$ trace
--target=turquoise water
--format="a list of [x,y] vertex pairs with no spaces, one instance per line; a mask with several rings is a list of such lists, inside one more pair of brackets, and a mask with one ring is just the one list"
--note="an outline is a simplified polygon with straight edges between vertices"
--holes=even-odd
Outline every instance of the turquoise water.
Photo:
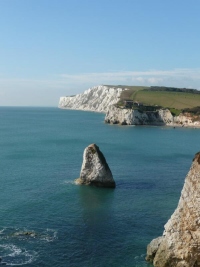
[[[0,211],[0,255],[7,266],[16,265],[26,266],[87,267],[143,267],[152,266],[145,262],[146,245],[154,238],[162,234],[164,225],[177,205],[185,177],[188,171],[195,153],[199,150],[200,130],[164,127],[151,127],[115,126],[104,124],[104,114],[66,110],[61,110],[54,108],[2,108],[0,110],[0,170],[1,176]],[[102,189],[74,185],[74,179],[79,177],[84,147],[94,142],[98,145],[104,154],[111,169],[117,185],[116,189]]]

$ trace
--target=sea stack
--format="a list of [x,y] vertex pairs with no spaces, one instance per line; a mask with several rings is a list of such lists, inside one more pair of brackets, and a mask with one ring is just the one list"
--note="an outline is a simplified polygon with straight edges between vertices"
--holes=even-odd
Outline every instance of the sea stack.
[[91,185],[99,187],[115,188],[116,185],[114,180],[110,169],[103,154],[100,150],[98,146],[96,144],[92,144],[85,148],[83,156],[83,161],[81,170],[80,174],[80,178],[76,179],[76,184],[80,184]]
[[147,248],[147,255],[146,260],[152,262],[155,267],[195,267],[200,266],[200,152],[195,155],[195,156],[191,167],[187,176],[182,190],[180,199],[178,205],[176,209],[167,223],[164,228],[165,228],[163,236],[158,238],[151,241]]

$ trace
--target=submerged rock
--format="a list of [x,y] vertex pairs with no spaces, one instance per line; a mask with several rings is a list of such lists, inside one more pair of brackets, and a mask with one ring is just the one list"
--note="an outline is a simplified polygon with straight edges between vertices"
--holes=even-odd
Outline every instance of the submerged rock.
[[34,232],[26,231],[20,231],[15,233],[14,232],[13,236],[20,236],[18,237],[22,236],[25,236],[36,237],[38,234]]
[[162,237],[156,246],[154,241],[151,242],[148,247],[146,260],[153,262],[155,267],[195,267],[200,266],[200,153],[196,153],[195,158],[194,157],[192,165],[188,174],[186,177],[184,186],[182,190],[180,199],[177,207],[175,211],[165,226],[165,230]]
[[100,150],[98,146],[95,144],[91,144],[84,150],[83,161],[81,170],[80,174],[80,178],[76,179],[76,184],[95,185],[93,186],[102,187],[108,187],[113,188],[116,186],[110,169],[103,154]]

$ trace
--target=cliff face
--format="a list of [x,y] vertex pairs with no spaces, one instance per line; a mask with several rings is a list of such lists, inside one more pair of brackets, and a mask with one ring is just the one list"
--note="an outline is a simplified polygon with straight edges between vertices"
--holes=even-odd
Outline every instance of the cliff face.
[[127,109],[116,108],[115,106],[111,106],[106,114],[105,121],[107,123],[117,124],[128,125],[163,125],[167,124],[168,125],[172,125],[173,121],[173,117],[170,111],[166,109],[167,110],[161,110],[154,112],[141,112],[137,110]]
[[83,110],[101,112],[106,113],[108,110],[109,106],[114,104],[117,103],[120,97],[121,93],[124,89],[120,88],[115,88],[104,86],[100,85],[102,86],[97,86],[89,89],[84,92],[83,94],[79,94],[74,96],[71,96],[61,97],[59,103],[59,108],[68,109],[72,109]]
[[182,190],[180,199],[177,207],[175,211],[165,226],[165,230],[162,237],[154,240],[149,244],[147,252],[147,260],[152,261],[155,267],[195,267],[200,266],[200,153],[196,154],[189,172],[185,180],[184,186]]
[[200,125],[199,121],[194,122],[192,121],[192,117],[181,114],[178,116],[173,117],[171,113],[168,109],[161,109],[157,111],[151,111],[141,112],[137,110],[127,109],[117,108],[114,106],[110,106],[106,114],[105,118],[105,122],[108,123],[114,124],[129,125],[159,125],[180,126],[200,126]]

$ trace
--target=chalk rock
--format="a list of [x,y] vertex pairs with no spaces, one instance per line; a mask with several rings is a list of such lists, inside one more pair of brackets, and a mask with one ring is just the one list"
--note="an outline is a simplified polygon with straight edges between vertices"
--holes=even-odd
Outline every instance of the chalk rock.
[[173,117],[171,113],[168,109],[162,109],[155,111],[150,111],[142,112],[138,110],[127,109],[123,108],[118,108],[113,105],[109,107],[105,117],[105,122],[108,123],[114,124],[129,125],[173,125]]
[[[182,190],[180,199],[177,207],[175,211],[165,226],[165,229],[160,244],[158,244],[157,249],[154,254],[152,260],[155,267],[195,267],[200,266],[200,152],[196,154],[191,167],[187,176]],[[151,261],[152,254],[147,252],[147,256],[146,259]],[[151,243],[148,245],[151,246]]]
[[80,178],[76,179],[76,184],[95,185],[93,186],[104,187],[109,187],[114,188],[115,186],[115,182],[112,175],[111,171],[108,165],[104,156],[97,145],[95,144],[91,144],[84,150],[83,161],[81,170],[80,174]]
[[103,113],[107,112],[109,106],[114,104],[118,102],[122,91],[127,90],[125,89],[116,87],[112,87],[101,85],[87,89],[84,93],[72,96],[70,96],[60,97],[59,106],[59,108],[66,109],[82,110],[89,111],[101,112]]

